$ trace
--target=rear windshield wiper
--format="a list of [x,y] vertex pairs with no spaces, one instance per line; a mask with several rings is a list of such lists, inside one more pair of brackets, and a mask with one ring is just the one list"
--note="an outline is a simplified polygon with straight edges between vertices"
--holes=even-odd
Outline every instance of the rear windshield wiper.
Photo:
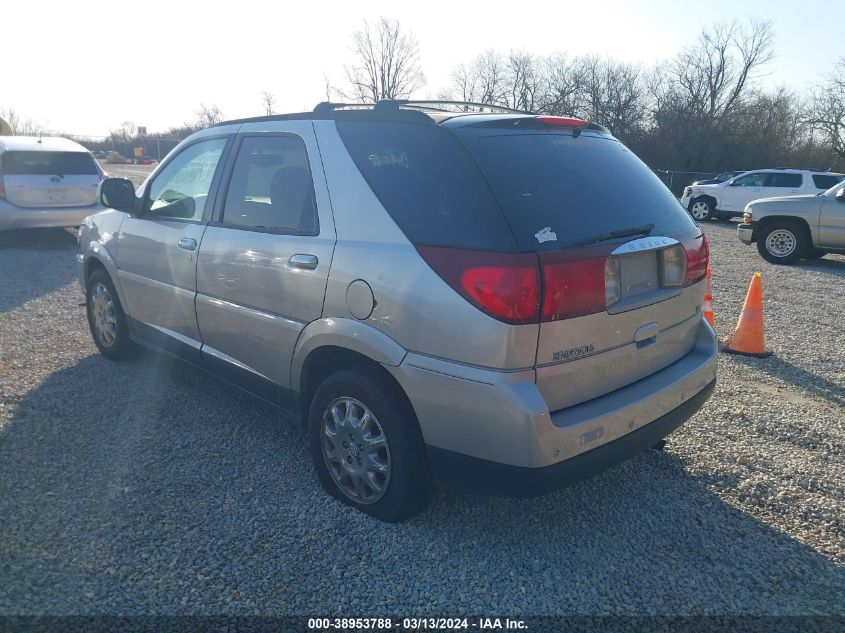
[[643,236],[649,235],[654,228],[654,224],[646,224],[639,226],[616,230],[601,234],[576,242],[571,246],[582,246],[594,244],[618,238],[642,235]]

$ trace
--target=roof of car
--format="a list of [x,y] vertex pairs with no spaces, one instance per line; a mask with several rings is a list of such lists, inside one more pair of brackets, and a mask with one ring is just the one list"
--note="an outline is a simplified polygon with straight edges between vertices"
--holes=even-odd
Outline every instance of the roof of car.
[[44,136],[40,137],[36,136],[0,136],[0,151],[53,151],[76,152],[88,152],[88,150],[80,144],[65,138],[59,137]]

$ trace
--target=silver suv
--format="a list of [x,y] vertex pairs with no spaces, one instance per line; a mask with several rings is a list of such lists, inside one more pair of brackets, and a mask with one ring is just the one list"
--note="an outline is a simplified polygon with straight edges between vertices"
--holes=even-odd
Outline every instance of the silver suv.
[[332,496],[384,520],[401,520],[423,509],[434,485],[511,495],[535,495],[590,475],[660,441],[705,403],[716,382],[715,336],[701,315],[709,243],[674,197],[638,158],[600,126],[577,119],[512,112],[487,113],[443,112],[450,105],[384,101],[368,108],[321,104],[312,112],[232,121],[198,132],[178,146],[136,192],[129,181],[109,178],[101,187],[101,199],[111,210],[89,217],[81,230],[78,268],[94,342],[106,357],[119,360],[132,352],[136,342],[162,349],[221,376],[304,421],[319,481]]

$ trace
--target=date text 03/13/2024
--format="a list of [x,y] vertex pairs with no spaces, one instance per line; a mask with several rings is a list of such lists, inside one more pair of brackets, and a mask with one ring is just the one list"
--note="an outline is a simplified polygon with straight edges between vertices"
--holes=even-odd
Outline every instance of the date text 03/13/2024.
[[398,619],[386,618],[308,618],[308,629],[312,631],[331,631],[335,630],[380,631],[394,630],[409,631],[440,630],[523,630],[527,628],[526,623],[520,619],[493,617],[461,618],[414,617]]

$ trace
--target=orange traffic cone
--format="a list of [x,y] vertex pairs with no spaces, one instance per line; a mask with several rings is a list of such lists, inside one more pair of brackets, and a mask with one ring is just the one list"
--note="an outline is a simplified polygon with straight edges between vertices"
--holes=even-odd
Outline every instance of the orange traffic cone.
[[752,278],[742,311],[734,334],[722,348],[721,351],[758,357],[765,357],[771,355],[772,351],[767,351],[765,347],[761,273],[756,272]]
[[703,307],[703,312],[705,318],[713,328],[715,328],[715,324],[713,308],[713,304],[711,276],[711,269],[708,264],[706,271],[706,282]]

